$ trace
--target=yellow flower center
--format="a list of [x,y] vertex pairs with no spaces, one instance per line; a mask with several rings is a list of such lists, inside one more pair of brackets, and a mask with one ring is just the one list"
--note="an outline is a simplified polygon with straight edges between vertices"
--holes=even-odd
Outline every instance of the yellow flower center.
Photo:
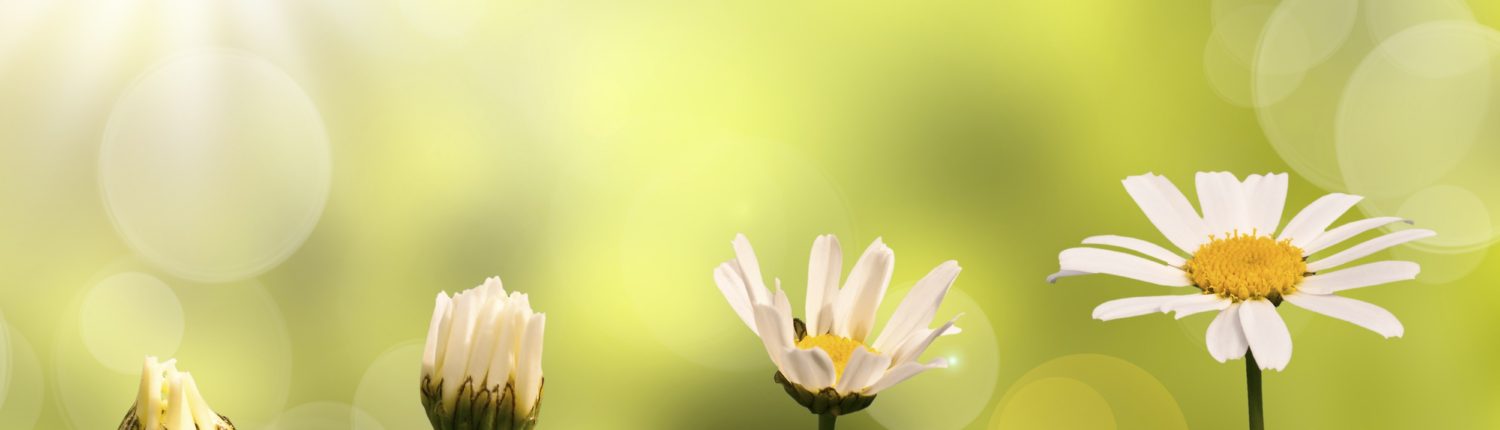
[[855,349],[861,347],[872,353],[877,351],[855,340],[831,334],[821,334],[814,336],[805,336],[795,345],[800,349],[807,349],[818,348],[824,350],[832,360],[836,373],[836,378],[842,375]]
[[1306,274],[1307,266],[1301,249],[1290,244],[1290,240],[1278,241],[1269,236],[1261,236],[1236,232],[1221,238],[1215,238],[1200,247],[1187,262],[1184,268],[1189,274],[1194,284],[1205,292],[1238,301],[1284,296],[1293,292]]

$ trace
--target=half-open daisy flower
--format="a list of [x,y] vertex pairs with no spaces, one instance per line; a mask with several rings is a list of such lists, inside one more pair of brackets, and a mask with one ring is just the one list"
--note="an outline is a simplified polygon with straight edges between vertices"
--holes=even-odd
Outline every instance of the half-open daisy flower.
[[449,296],[445,291],[437,295],[423,354],[420,393],[422,402],[434,429],[467,430],[532,429],[537,423],[544,382],[541,366],[542,344],[546,320],[545,314],[533,312],[527,295],[517,292],[506,293],[498,277],[490,277],[481,285]]
[[120,430],[235,430],[234,425],[225,417],[214,412],[203,398],[192,375],[188,372],[177,370],[175,358],[161,363],[156,357],[146,357],[135,404],[127,412],[119,427]]
[[1289,180],[1286,174],[1251,175],[1242,181],[1228,172],[1199,172],[1195,180],[1202,216],[1167,178],[1150,173],[1124,179],[1124,187],[1152,223],[1184,255],[1140,239],[1111,235],[1088,237],[1082,243],[1134,251],[1140,255],[1093,247],[1064,249],[1059,256],[1061,270],[1048,278],[1050,283],[1063,276],[1102,273],[1172,287],[1193,287],[1188,294],[1136,297],[1105,302],[1093,310],[1094,319],[1109,320],[1158,312],[1176,312],[1177,318],[1208,311],[1219,312],[1205,334],[1210,355],[1220,362],[1245,356],[1248,348],[1261,369],[1283,370],[1292,356],[1291,336],[1275,307],[1283,301],[1366,328],[1388,338],[1402,336],[1404,327],[1390,312],[1369,303],[1336,295],[1340,291],[1411,279],[1420,271],[1416,262],[1381,261],[1341,269],[1343,265],[1396,245],[1435,235],[1428,229],[1407,229],[1388,233],[1315,260],[1308,258],[1365,232],[1405,220],[1395,217],[1376,217],[1328,228],[1362,197],[1334,192],[1314,201],[1278,230]]
[[953,324],[957,317],[934,329],[929,327],[938,307],[961,270],[956,261],[944,262],[915,284],[878,335],[871,342],[876,313],[888,287],[894,267],[894,253],[877,237],[855,264],[842,288],[838,286],[843,259],[838,240],[832,235],[818,236],[810,255],[805,320],[793,319],[790,303],[777,278],[774,294],[766,288],[752,247],[745,235],[738,235],[732,242],[737,257],[718,266],[713,275],[719,288],[741,320],[760,337],[778,372],[775,378],[799,404],[820,415],[824,426],[831,426],[836,416],[855,412],[869,406],[877,393],[928,369],[948,366],[944,358],[922,363],[917,359],[937,337],[959,332]]

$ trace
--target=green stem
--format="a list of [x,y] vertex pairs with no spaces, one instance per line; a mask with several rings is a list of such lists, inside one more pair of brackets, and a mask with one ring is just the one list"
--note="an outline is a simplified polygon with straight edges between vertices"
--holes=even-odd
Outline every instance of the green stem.
[[834,430],[837,416],[832,414],[819,414],[819,430]]
[[1247,351],[1246,356],[1246,383],[1248,402],[1249,428],[1252,430],[1263,430],[1264,426],[1261,377],[1261,372],[1251,352]]

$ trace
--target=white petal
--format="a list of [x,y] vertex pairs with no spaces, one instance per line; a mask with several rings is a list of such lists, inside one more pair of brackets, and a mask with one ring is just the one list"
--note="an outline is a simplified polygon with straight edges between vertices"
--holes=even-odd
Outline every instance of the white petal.
[[819,348],[801,349],[794,347],[784,351],[783,361],[785,365],[780,367],[784,376],[789,380],[811,391],[815,392],[823,388],[834,386],[836,376],[836,372],[833,364],[826,352]]
[[1400,244],[1434,236],[1435,232],[1424,229],[1410,229],[1390,233],[1356,245],[1328,257],[1309,263],[1307,271],[1317,272],[1338,266]]
[[542,387],[543,373],[541,365],[545,327],[545,314],[537,313],[532,316],[526,327],[526,331],[522,339],[522,348],[517,355],[516,372],[516,385],[518,408],[524,416],[528,414],[531,407],[535,405]]
[[1241,302],[1239,314],[1241,325],[1250,348],[1254,354],[1260,369],[1282,370],[1289,362],[1292,352],[1292,343],[1288,329],[1272,304],[1265,300],[1249,300]]
[[450,315],[451,299],[444,293],[438,293],[435,302],[434,310],[430,320],[429,329],[425,342],[423,357],[423,369],[424,375],[435,375],[439,368],[437,367],[443,358],[440,354],[441,346],[446,346],[447,327]]
[[941,336],[950,329],[961,315],[955,316],[943,325],[936,329],[932,330],[922,329],[922,332],[913,333],[906,341],[897,348],[892,356],[893,363],[902,363],[910,361],[916,361],[920,356],[937,338]]
[[917,328],[925,328],[930,325],[943,299],[960,273],[961,269],[956,261],[950,260],[941,264],[917,282],[900,303],[872,345],[878,351],[888,351]]
[[722,294],[739,317],[752,332],[757,332],[754,320],[752,302],[748,295],[748,288],[732,260],[722,264],[715,269],[714,278],[717,285]]
[[1207,232],[1203,221],[1193,209],[1186,197],[1167,178],[1149,173],[1148,174],[1129,177],[1122,181],[1127,191],[1152,223],[1171,242],[1182,250],[1189,253],[1194,252],[1198,246],[1207,241]]
[[443,398],[445,403],[456,401],[456,394],[466,375],[468,361],[473,340],[472,339],[478,312],[478,295],[470,290],[454,294],[453,299],[454,310],[451,330],[443,363],[441,367],[443,380],[447,381],[443,387]]
[[834,333],[862,343],[875,324],[875,314],[889,284],[894,266],[894,252],[877,237],[870,245],[852,269],[849,277],[840,292],[835,307]]
[[180,376],[194,421],[200,425],[196,428],[212,429],[222,420],[207,404],[197,386],[195,381],[190,373],[186,372],[182,372]]
[[863,390],[864,394],[870,395],[874,395],[886,389],[929,369],[940,368],[947,368],[947,360],[939,358],[925,363],[909,362],[898,365],[889,370],[874,384]]
[[1201,294],[1194,293],[1187,295],[1172,295],[1132,297],[1112,300],[1097,306],[1093,311],[1093,318],[1105,321],[1121,318],[1137,316],[1161,311],[1163,305],[1176,300]]
[[763,280],[757,258],[749,241],[743,234],[737,234],[732,244],[736,254],[735,262],[740,274],[745,280],[749,298],[756,304],[768,303],[769,297],[769,292]]
[[518,331],[525,327],[514,322],[523,315],[518,306],[506,306],[497,318],[497,334],[495,351],[492,353],[484,384],[489,387],[503,386],[509,382],[517,368],[516,351],[524,345],[518,338],[525,334]]
[[147,356],[144,361],[141,380],[136,405],[136,415],[141,419],[141,423],[146,429],[157,428],[161,410],[160,406],[161,400],[162,384],[161,372],[158,360],[155,356]]
[[1062,270],[1050,275],[1046,278],[1046,282],[1051,283],[1055,283],[1058,279],[1066,277],[1085,275],[1089,275],[1094,273],[1072,270]]
[[1334,295],[1304,294],[1292,294],[1284,297],[1287,301],[1305,309],[1349,322],[1375,332],[1387,338],[1403,336],[1404,328],[1398,319],[1388,311],[1378,306],[1366,302]]
[[1102,235],[1085,238],[1082,242],[1084,244],[1112,246],[1132,250],[1157,259],[1166,264],[1175,267],[1180,267],[1186,264],[1186,259],[1172,251],[1150,242],[1135,238],[1113,235]]
[[1225,172],[1199,172],[1196,176],[1196,186],[1206,230],[1209,235],[1220,236],[1239,230],[1248,230],[1248,215],[1244,204],[1245,200],[1240,181],[1232,174]]
[[478,314],[474,338],[473,347],[470,352],[466,374],[474,379],[475,384],[481,384],[486,380],[487,372],[492,362],[492,355],[497,348],[497,341],[502,325],[497,322],[503,312],[503,307],[495,305],[495,296],[491,295],[487,300],[488,304],[477,310]]
[[1284,208],[1288,186],[1288,174],[1268,174],[1263,177],[1253,175],[1245,181],[1245,199],[1249,226],[1252,232],[1258,235],[1274,235],[1279,225]]
[[769,305],[755,305],[756,326],[760,328],[760,337],[772,361],[780,368],[784,368],[785,364],[781,361],[786,350],[793,347],[793,335],[790,321],[783,321],[774,307]]
[[832,309],[838,295],[838,284],[843,265],[840,244],[834,235],[823,235],[816,237],[809,260],[808,288],[805,306],[806,326],[809,334],[816,335],[828,332],[832,325]]
[[847,394],[867,387],[877,381],[889,367],[892,361],[890,356],[872,353],[862,347],[856,347],[842,375],[834,387],[839,394]]
[[1314,254],[1328,247],[1335,245],[1364,232],[1396,222],[1412,223],[1412,221],[1398,217],[1376,217],[1348,223],[1327,231],[1302,248],[1305,256]]
[[1164,286],[1182,287],[1191,285],[1191,281],[1185,272],[1180,269],[1151,261],[1141,257],[1119,252],[1094,248],[1070,248],[1059,253],[1059,263],[1063,271],[1075,271],[1091,273],[1102,273],[1129,278]]
[[775,308],[780,319],[784,321],[791,321],[793,317],[789,300],[786,294],[781,288],[779,278],[776,281],[776,289],[773,298],[773,305]]
[[1310,204],[1290,220],[1277,239],[1291,239],[1291,244],[1300,248],[1324,233],[1325,229],[1350,208],[1361,200],[1360,196],[1337,193],[1332,193],[1322,197]]
[[1247,350],[1248,344],[1241,326],[1239,315],[1239,304],[1235,303],[1221,311],[1209,326],[1206,332],[1206,341],[1209,352],[1216,360],[1222,363],[1228,360],[1242,358]]
[[1180,296],[1180,298],[1163,304],[1161,307],[1161,312],[1177,312],[1175,319],[1181,319],[1189,315],[1214,310],[1221,310],[1227,308],[1233,301],[1220,297],[1214,294],[1196,294],[1194,295]]
[[189,402],[180,377],[175,377],[169,381],[168,393],[169,399],[166,412],[166,417],[163,428],[168,429],[197,429],[189,406]]
[[1414,279],[1420,271],[1420,267],[1417,263],[1404,261],[1378,261],[1331,272],[1318,274],[1306,277],[1298,287],[1299,291],[1316,294],[1328,294],[1349,289],[1378,285],[1387,283]]

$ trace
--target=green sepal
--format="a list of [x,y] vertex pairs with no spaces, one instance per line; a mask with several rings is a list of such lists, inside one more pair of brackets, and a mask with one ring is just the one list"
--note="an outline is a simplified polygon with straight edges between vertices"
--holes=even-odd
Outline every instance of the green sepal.
[[786,379],[782,373],[778,371],[773,378],[775,382],[782,385],[789,396],[800,405],[806,408],[813,414],[838,416],[854,413],[869,407],[873,402],[876,396],[857,393],[851,393],[844,395],[838,394],[836,390],[830,387],[814,392],[807,389]]
[[[443,403],[441,395],[444,381],[433,383],[430,376],[423,376],[420,392],[422,403],[430,422],[435,430],[529,430],[535,428],[540,411],[541,396],[539,395],[528,416],[519,416],[515,413],[516,396],[512,385],[485,387],[476,387],[471,379],[466,379],[456,394],[451,410]],[[541,383],[545,387],[545,378]]]

